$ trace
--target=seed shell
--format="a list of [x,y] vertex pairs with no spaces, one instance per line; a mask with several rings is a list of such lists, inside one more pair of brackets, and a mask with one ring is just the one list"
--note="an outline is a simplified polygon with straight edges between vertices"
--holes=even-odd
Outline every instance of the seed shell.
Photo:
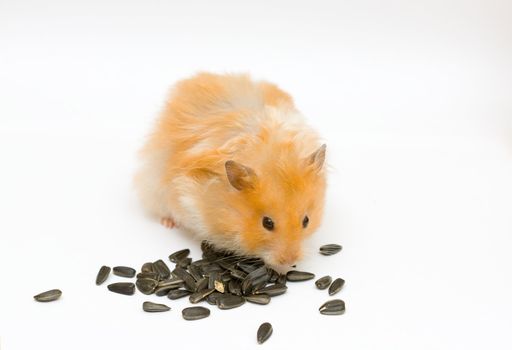
[[215,289],[204,289],[204,290],[193,293],[190,295],[189,300],[192,304],[195,304],[207,297],[207,296],[215,291]]
[[173,271],[173,275],[174,274],[179,278],[183,280],[185,285],[185,288],[193,292],[197,291],[196,290],[196,283],[193,277],[184,269],[180,267],[176,267]]
[[192,263],[188,266],[188,270],[191,276],[197,281],[201,280],[203,277],[203,276],[199,267],[197,266]]
[[209,281],[207,277],[200,279],[196,284],[196,291],[200,291],[208,288]]
[[174,288],[171,286],[165,286],[161,287],[157,287],[155,290],[155,295],[160,296],[160,297],[163,296],[169,295],[167,294]]
[[183,268],[187,268],[190,264],[192,261],[192,259],[190,258],[185,258],[180,260],[179,260],[176,265]]
[[328,244],[320,247],[320,254],[327,256],[333,255],[341,251],[342,250],[342,246],[337,244]]
[[261,324],[257,332],[257,342],[260,344],[264,343],[272,334],[273,330],[271,323],[266,322],[262,324]]
[[210,310],[207,308],[200,306],[196,306],[194,307],[189,307],[182,310],[182,315],[185,320],[196,320],[208,317],[210,314]]
[[137,279],[147,278],[151,279],[156,280],[158,281],[160,278],[159,274],[155,272],[141,272],[142,273],[138,273],[136,276]]
[[153,263],[149,262],[142,264],[141,271],[143,273],[147,273],[151,272],[151,273],[155,272],[153,265]]
[[168,294],[167,295],[168,298],[172,300],[178,299],[189,295],[193,293],[189,291],[184,289],[176,289],[174,290],[170,290]]
[[171,308],[164,304],[160,304],[147,301],[143,303],[143,310],[147,312],[163,312],[171,310]]
[[182,279],[178,278],[171,278],[169,279],[163,280],[159,282],[158,283],[158,287],[170,287],[171,289],[175,289],[179,288],[183,286],[184,282]]
[[169,260],[174,263],[176,263],[181,260],[187,258],[190,253],[190,250],[188,249],[183,249],[178,251],[177,251],[169,255]]
[[147,278],[140,278],[142,279],[137,279],[136,284],[138,290],[142,293],[148,295],[152,294],[155,290],[157,288],[158,282],[155,280]]
[[228,284],[228,289],[229,293],[236,295],[242,295],[241,285],[239,281],[232,279],[234,280],[230,280]]
[[235,269],[234,269],[230,271],[231,276],[234,278],[241,280],[245,279],[247,277],[247,273],[241,270]]
[[245,303],[245,299],[243,297],[234,295],[228,295],[218,298],[217,300],[217,305],[219,308],[224,310],[238,307],[244,304]]
[[321,290],[328,288],[332,281],[332,277],[327,275],[327,276],[322,277],[316,281],[315,282],[316,287]]
[[57,289],[54,289],[38,294],[34,296],[34,299],[39,302],[47,302],[54,301],[58,299],[59,299],[62,294],[61,290]]
[[344,313],[345,311],[345,304],[343,300],[338,299],[334,299],[326,302],[319,308],[320,313],[326,315],[340,315]]
[[313,273],[300,271],[294,270],[290,271],[286,274],[288,282],[289,281],[304,281],[309,280],[314,278],[315,276]]
[[106,266],[102,266],[98,272],[96,279],[96,285],[101,285],[108,277],[110,273],[111,269],[110,267]]
[[214,291],[214,292],[210,294],[206,297],[206,301],[211,305],[217,305],[217,300],[225,295],[217,291]]
[[107,288],[112,292],[125,295],[133,295],[135,292],[135,286],[133,283],[129,282],[119,282],[117,283],[113,283],[108,285]]
[[130,267],[124,266],[117,266],[113,268],[113,273],[118,276],[123,277],[131,278],[135,276],[136,272],[136,270]]
[[215,281],[216,281],[218,277],[218,273],[217,271],[213,271],[209,274],[208,279],[208,288],[215,288]]
[[159,273],[160,279],[167,279],[170,277],[171,273],[168,267],[163,260],[160,259],[153,263],[153,267],[156,273],[157,271],[158,275]]
[[275,285],[270,285],[260,289],[254,291],[254,294],[266,294],[271,297],[277,296],[283,294],[287,291],[287,286],[285,285],[273,284]]
[[271,300],[270,296],[266,294],[253,294],[245,296],[245,299],[250,302],[257,304],[264,305],[268,304]]
[[333,281],[329,288],[328,292],[330,296],[331,296],[339,292],[342,288],[345,282],[342,278],[337,278],[337,279]]

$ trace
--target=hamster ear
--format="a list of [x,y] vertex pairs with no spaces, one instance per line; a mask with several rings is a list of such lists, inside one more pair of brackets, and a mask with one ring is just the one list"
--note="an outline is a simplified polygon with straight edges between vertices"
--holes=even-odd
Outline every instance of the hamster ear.
[[322,168],[325,161],[326,145],[327,144],[324,144],[309,156],[307,157],[306,162],[307,166],[311,166],[313,167],[315,171],[320,171]]
[[229,160],[225,162],[225,167],[228,180],[232,186],[238,190],[241,190],[249,188],[254,188],[254,183],[256,178],[256,174],[252,169],[234,161]]

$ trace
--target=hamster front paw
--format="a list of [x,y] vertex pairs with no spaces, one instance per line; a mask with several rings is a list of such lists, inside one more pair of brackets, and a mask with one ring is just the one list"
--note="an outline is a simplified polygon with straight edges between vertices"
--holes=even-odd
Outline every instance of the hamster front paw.
[[176,224],[172,218],[168,217],[169,218],[161,218],[161,219],[160,223],[167,228],[171,229],[176,226]]

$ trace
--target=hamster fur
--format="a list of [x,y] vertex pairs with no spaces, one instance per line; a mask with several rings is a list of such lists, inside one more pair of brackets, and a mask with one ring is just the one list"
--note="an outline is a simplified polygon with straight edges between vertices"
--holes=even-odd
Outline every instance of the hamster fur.
[[321,223],[326,185],[325,158],[326,146],[322,145],[316,132],[308,126],[294,105],[292,98],[272,83],[252,81],[248,75],[222,75],[202,73],[189,79],[177,82],[152,132],[140,153],[142,164],[135,178],[135,185],[143,206],[168,227],[178,226],[222,249],[231,250],[238,254],[260,256],[267,264],[284,273],[303,256],[304,240],[316,230]]

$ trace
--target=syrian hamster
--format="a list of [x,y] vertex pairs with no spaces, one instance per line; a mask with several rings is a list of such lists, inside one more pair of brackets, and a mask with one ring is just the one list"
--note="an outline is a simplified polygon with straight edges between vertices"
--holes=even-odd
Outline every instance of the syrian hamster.
[[318,229],[322,219],[326,182],[325,160],[326,146],[320,142],[319,136],[305,121],[289,95],[272,83],[252,80],[248,75],[201,73],[193,77],[179,82],[173,88],[160,116],[140,153],[141,165],[135,177],[135,186],[144,207],[167,227],[178,226],[221,249],[227,249],[241,255],[258,256],[279,272],[285,272],[303,256],[304,241]]

